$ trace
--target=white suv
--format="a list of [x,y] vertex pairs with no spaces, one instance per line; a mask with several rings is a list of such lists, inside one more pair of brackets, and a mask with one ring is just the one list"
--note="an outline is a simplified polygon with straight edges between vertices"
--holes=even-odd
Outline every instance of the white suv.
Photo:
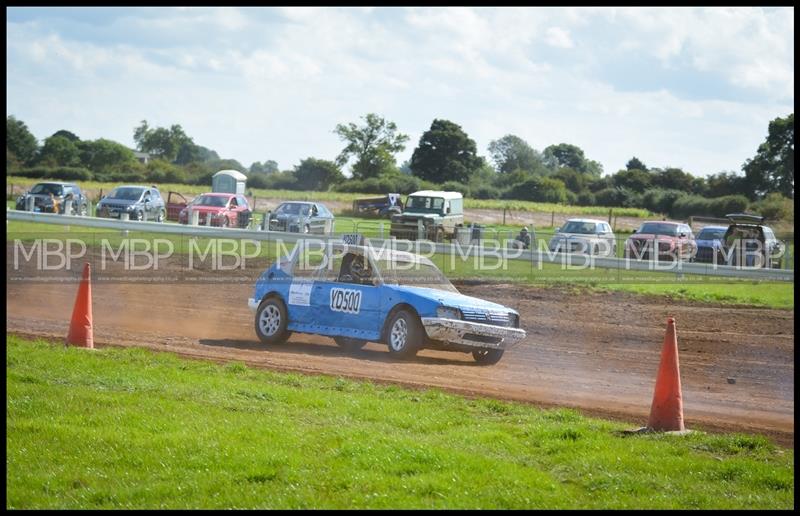
[[574,218],[568,219],[562,227],[556,229],[556,233],[549,242],[549,251],[556,252],[599,255],[597,256],[616,256],[616,241],[615,236],[609,224],[605,221],[593,219]]

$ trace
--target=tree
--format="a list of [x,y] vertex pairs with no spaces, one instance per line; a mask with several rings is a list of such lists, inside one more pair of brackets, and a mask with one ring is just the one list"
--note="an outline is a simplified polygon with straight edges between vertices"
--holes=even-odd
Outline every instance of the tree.
[[469,182],[470,178],[483,164],[484,160],[477,155],[477,148],[475,142],[464,132],[460,126],[450,121],[435,119],[429,130],[422,134],[417,147],[412,154],[410,166],[414,175],[423,179],[437,183],[441,183],[448,180],[454,180],[465,184]]
[[620,187],[627,188],[636,192],[641,193],[650,188],[653,179],[651,174],[640,168],[627,168],[623,170],[620,170],[612,176],[612,182],[615,187]]
[[634,156],[627,162],[626,167],[627,170],[635,170],[648,171],[647,166],[640,160]]
[[693,182],[693,176],[679,168],[671,167],[666,169],[653,169],[651,172],[653,173],[652,182],[653,186],[665,189],[674,189],[688,192],[692,192]]
[[255,162],[250,166],[249,171],[252,174],[270,174],[278,172],[279,168],[277,162],[273,160],[266,160],[263,164],[260,162]]
[[148,153],[163,160],[184,164],[201,159],[201,151],[194,143],[192,139],[187,135],[180,125],[174,124],[169,129],[161,127],[155,128],[150,128],[146,120],[142,120],[141,124],[134,129],[134,140],[139,151]]
[[727,172],[723,171],[716,174],[709,175],[706,179],[707,191],[709,196],[714,197],[730,195],[747,195],[748,189],[747,178],[732,171]]
[[113,141],[101,138],[93,141],[83,141],[79,142],[78,147],[81,153],[81,161],[84,166],[95,172],[104,173],[123,166],[138,163],[132,150],[123,145]]
[[396,123],[388,121],[374,113],[370,113],[362,117],[365,123],[362,127],[353,123],[345,124],[338,124],[333,132],[339,136],[347,144],[336,159],[336,165],[342,167],[349,161],[351,157],[355,157],[355,162],[352,168],[353,178],[362,179],[377,176],[392,169],[396,168],[394,154],[403,151],[409,138],[406,134],[398,133]]
[[767,139],[758,148],[757,153],[752,159],[748,159],[742,166],[749,186],[754,194],[760,197],[771,192],[778,192],[789,198],[794,198],[794,117],[793,113],[784,118],[779,117],[769,122]]
[[73,142],[79,142],[80,138],[76,135],[70,131],[62,129],[58,131],[52,135],[54,137],[59,136],[64,137]]
[[562,181],[548,177],[534,177],[514,186],[509,193],[510,197],[514,199],[527,200],[538,202],[559,203],[565,203],[567,200],[567,189]]
[[45,140],[36,160],[39,164],[52,167],[59,166],[73,167],[81,165],[81,153],[79,148],[75,141],[70,139],[66,136],[54,135]]
[[7,155],[9,150],[19,162],[23,164],[28,164],[32,163],[36,155],[38,148],[38,142],[34,135],[29,131],[25,123],[16,119],[12,114],[7,117]]
[[585,190],[590,178],[589,174],[581,173],[569,167],[561,167],[556,173],[551,176],[553,179],[557,179],[563,182],[566,187],[573,192],[577,193]]
[[501,173],[509,173],[519,169],[531,172],[541,171],[544,167],[544,162],[541,154],[530,146],[526,141],[517,136],[509,134],[497,140],[492,140],[487,148],[497,168],[497,171]]
[[594,177],[600,177],[603,171],[602,166],[599,162],[585,159],[584,151],[579,147],[571,144],[561,143],[556,145],[552,145],[546,148],[543,153],[544,160],[547,166],[554,169],[561,167],[569,167],[579,172],[586,173]]
[[327,191],[331,186],[344,180],[344,175],[336,164],[330,161],[317,159],[309,157],[294,168],[294,175],[296,179],[296,183],[299,189],[313,191]]

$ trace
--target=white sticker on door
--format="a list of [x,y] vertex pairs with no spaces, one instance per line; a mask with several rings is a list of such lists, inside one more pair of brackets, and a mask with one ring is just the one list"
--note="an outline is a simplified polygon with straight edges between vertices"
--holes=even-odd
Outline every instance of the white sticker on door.
[[333,311],[357,314],[360,312],[360,308],[362,292],[358,290],[336,288],[332,288],[330,292],[330,307]]
[[313,284],[313,281],[301,280],[296,279],[291,282],[289,293],[289,304],[291,305],[310,306],[310,297]]

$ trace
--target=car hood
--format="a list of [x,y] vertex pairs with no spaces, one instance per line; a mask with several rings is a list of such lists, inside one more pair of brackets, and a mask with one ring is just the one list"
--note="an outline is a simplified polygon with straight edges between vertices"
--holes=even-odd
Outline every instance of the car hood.
[[695,241],[698,246],[707,247],[719,247],[722,245],[722,241],[719,239],[701,240],[699,239]]
[[503,305],[478,298],[458,293],[423,287],[399,286],[394,286],[395,289],[411,292],[427,299],[438,302],[444,305],[459,308],[469,308],[481,310],[487,310],[517,313],[516,311]]
[[[35,194],[27,193],[23,195],[25,196],[23,197],[32,197],[35,199],[51,200],[51,196],[50,194]],[[54,199],[58,200],[63,198],[63,196],[52,196]]]
[[673,241],[679,238],[675,236],[662,235],[648,234],[635,234],[630,237],[631,240],[653,240],[655,239],[665,241]]
[[[301,216],[302,215],[292,214],[273,214],[270,220],[289,221],[294,220],[298,220]],[[301,217],[306,217],[311,218],[310,216],[303,216]]]
[[196,211],[200,213],[219,213],[224,212],[226,208],[222,207],[204,206],[200,205],[200,206],[194,205],[196,206],[188,206],[186,210],[192,210]]
[[116,205],[127,206],[136,204],[140,201],[138,200],[118,199],[106,197],[99,202],[105,204],[114,204]]
[[556,240],[559,239],[568,239],[572,240],[587,239],[595,239],[599,236],[595,234],[568,233],[557,233],[551,238]]

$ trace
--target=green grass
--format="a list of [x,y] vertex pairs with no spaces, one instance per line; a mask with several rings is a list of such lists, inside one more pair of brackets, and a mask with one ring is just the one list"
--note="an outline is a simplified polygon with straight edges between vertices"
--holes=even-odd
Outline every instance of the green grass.
[[[623,291],[642,294],[662,295],[672,299],[789,309],[794,307],[794,282],[758,281],[689,274],[679,276],[672,272],[641,271],[624,269],[591,268],[563,266],[559,263],[535,263],[516,260],[507,260],[505,267],[490,255],[486,256],[482,267],[480,258],[443,255],[433,255],[432,260],[450,279],[518,282],[535,286],[575,286],[581,288],[611,291]],[[27,243],[39,238],[60,240],[68,237],[83,240],[89,248],[100,248],[102,239],[106,239],[111,252],[118,251],[125,238],[139,238],[152,242],[155,238],[169,241],[178,255],[193,252],[196,257],[206,252],[215,239],[201,238],[193,240],[182,235],[133,232],[123,235],[120,231],[89,228],[71,227],[68,232],[64,226],[14,221],[7,223],[7,241],[19,239]],[[275,258],[279,250],[291,250],[293,243],[284,244],[280,247],[273,241],[261,243],[260,252],[252,258],[264,258],[256,262],[260,266]],[[159,243],[159,253],[168,251],[168,244]],[[250,255],[255,254],[255,247],[248,245],[244,250]],[[379,236],[376,228],[374,232],[364,231],[367,236]],[[337,232],[348,230],[337,223]],[[222,252],[236,252],[226,245]]]
[[[501,210],[505,208],[514,211],[539,212],[576,215],[597,215],[608,216],[609,210],[613,208],[613,213],[618,216],[647,218],[654,215],[647,210],[638,208],[604,207],[595,206],[587,207],[514,200],[482,200],[467,198],[464,204],[466,209],[494,209]],[[299,200],[334,201],[351,203],[355,199],[373,196],[373,194],[334,192],[315,192],[287,190],[247,189],[260,199]],[[170,184],[163,183],[158,185],[165,198],[168,191],[174,191],[194,196],[210,191],[210,185],[198,185]],[[78,185],[87,190],[102,190],[106,193],[121,183],[112,182],[76,181]],[[7,176],[7,185],[30,187],[42,180],[17,176]]]
[[468,399],[433,389],[415,390],[331,377],[254,370],[238,362],[219,365],[141,349],[102,349],[90,351],[7,336],[7,509],[209,508],[706,508],[788,509],[794,505],[793,450],[778,448],[762,437],[742,434],[711,435],[698,432],[682,437],[654,434],[623,437],[618,431],[639,425],[587,418],[572,410],[542,410],[528,405],[485,399]]

